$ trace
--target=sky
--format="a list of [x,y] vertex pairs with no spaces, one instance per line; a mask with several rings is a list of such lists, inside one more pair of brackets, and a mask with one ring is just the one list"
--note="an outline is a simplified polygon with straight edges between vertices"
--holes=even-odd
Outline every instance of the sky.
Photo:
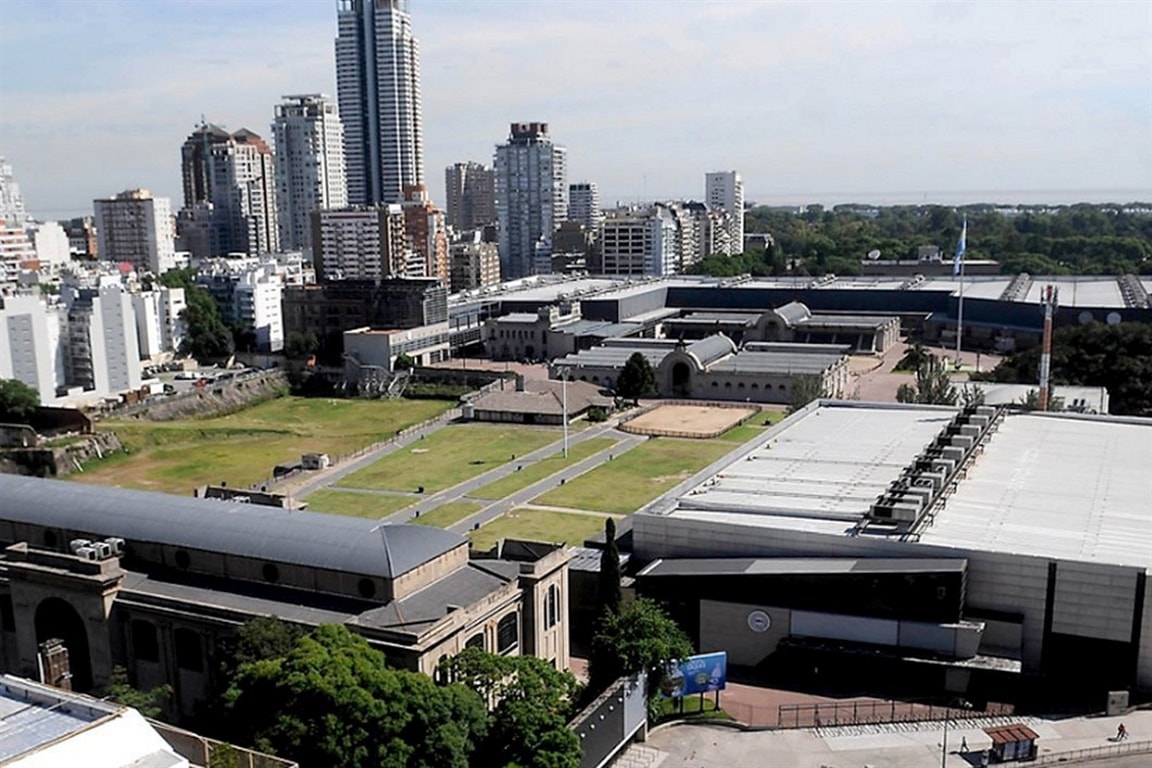
[[[513,121],[548,121],[554,140],[568,148],[569,181],[597,181],[603,202],[702,197],[705,172],[737,169],[744,179],[747,199],[767,203],[838,203],[1090,202],[1152,200],[1152,0],[1073,2],[994,2],[683,0],[411,0],[412,25],[421,50],[426,180],[436,201],[443,203],[443,170],[453,162],[472,160],[488,163]],[[274,106],[284,93],[334,93],[335,0],[0,0],[0,152],[12,165],[30,213],[44,219],[90,214],[92,199],[143,186],[181,206],[180,146],[203,115],[212,122],[269,136]]]

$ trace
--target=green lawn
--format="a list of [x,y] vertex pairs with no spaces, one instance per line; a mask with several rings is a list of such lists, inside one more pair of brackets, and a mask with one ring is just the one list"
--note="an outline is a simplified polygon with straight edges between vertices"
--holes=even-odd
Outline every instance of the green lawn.
[[705,440],[654,438],[589,472],[533,500],[535,504],[576,508],[619,514],[629,514],[734,449],[735,443],[720,438]]
[[307,496],[308,508],[311,511],[376,519],[386,517],[419,501],[419,496],[414,496],[350,492],[327,489],[321,489]]
[[564,458],[561,451],[522,470],[487,485],[468,495],[477,498],[497,500],[502,499],[524,488],[592,455],[608,448],[617,442],[611,438],[601,437],[588,440],[570,447],[568,459]]
[[371,465],[342,479],[340,485],[350,487],[411,491],[423,486],[428,493],[440,491],[510,461],[513,454],[519,456],[547,445],[561,438],[559,431],[509,425],[468,424],[448,426],[402,450],[384,457]]
[[417,518],[413,518],[410,522],[422,525],[444,528],[458,522],[480,510],[484,506],[478,503],[460,501],[448,503],[428,512],[423,513]]
[[490,550],[499,539],[507,537],[556,543],[563,542],[570,546],[580,546],[588,538],[603,530],[606,519],[602,516],[518,508],[506,513],[468,534],[474,548],[480,551]]
[[99,422],[98,429],[115,431],[128,451],[89,463],[83,472],[70,477],[85,482],[187,494],[198,486],[226,481],[230,486],[244,487],[270,479],[274,464],[298,460],[304,452],[324,452],[336,457],[395,435],[397,431],[445,412],[453,404],[434,400],[348,400],[286,396],[264,402],[224,417],[169,422],[109,421]]

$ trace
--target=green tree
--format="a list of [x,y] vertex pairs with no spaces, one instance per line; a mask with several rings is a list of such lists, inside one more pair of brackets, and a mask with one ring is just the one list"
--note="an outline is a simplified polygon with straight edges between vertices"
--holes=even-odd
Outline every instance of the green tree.
[[449,680],[464,685],[489,704],[486,736],[480,740],[472,759],[474,766],[515,766],[519,768],[578,768],[581,751],[577,736],[567,727],[579,689],[578,683],[570,672],[557,670],[543,659],[527,656],[501,656],[473,648],[469,648],[442,663],[440,672]]
[[172,686],[165,684],[143,691],[133,687],[129,681],[126,669],[120,666],[115,666],[105,684],[98,694],[99,698],[107,698],[119,704],[135,709],[146,717],[155,719],[160,717],[166,704],[171,700],[173,691]]
[[928,354],[924,362],[916,370],[916,384],[903,384],[897,389],[897,402],[908,403],[947,405],[956,405],[959,396],[955,387],[951,382],[947,369],[947,364],[933,355]]
[[817,399],[828,398],[830,394],[827,390],[822,376],[818,374],[797,374],[792,377],[791,388],[791,398],[788,413],[795,413]]
[[0,422],[11,422],[22,423],[35,413],[40,404],[40,397],[37,391],[20,380],[14,379],[0,379]]
[[667,662],[692,655],[692,642],[673,620],[655,602],[641,598],[629,604],[616,615],[606,615],[593,639],[589,661],[589,683],[586,701],[603,691],[620,676],[636,673],[642,669],[648,671],[648,694],[650,711],[655,702],[654,696],[665,676]]
[[316,353],[319,348],[319,341],[314,333],[308,332],[302,334],[298,332],[291,332],[285,340],[284,353],[289,359],[305,359]]
[[616,390],[620,397],[635,401],[642,397],[652,396],[656,394],[658,390],[655,372],[646,357],[641,352],[635,352],[629,357],[618,376]]
[[386,668],[383,655],[341,625],[323,625],[297,643],[285,657],[241,664],[226,697],[231,715],[259,749],[290,757],[307,766],[406,768],[466,768],[476,743],[485,735],[486,717],[483,703],[476,694],[460,685],[437,686],[424,674]]
[[397,356],[393,364],[393,369],[396,371],[409,371],[415,368],[415,362],[411,355],[406,353],[402,353]]
[[601,554],[598,582],[598,599],[601,615],[608,614],[615,615],[619,613],[622,601],[620,557],[616,539],[616,527],[614,519],[610,517],[605,520],[605,529],[606,545]]

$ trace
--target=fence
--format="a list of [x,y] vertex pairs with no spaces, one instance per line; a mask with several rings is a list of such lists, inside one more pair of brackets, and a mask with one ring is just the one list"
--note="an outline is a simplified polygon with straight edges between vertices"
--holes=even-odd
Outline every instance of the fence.
[[851,725],[973,719],[1013,715],[1014,709],[1010,704],[990,703],[985,710],[902,701],[858,700],[854,701],[804,704],[785,704],[778,707],[776,726],[780,728],[803,728]]
[[1051,765],[1063,763],[1075,765],[1084,762],[1104,758],[1141,754],[1152,753],[1152,741],[1128,742],[1064,752],[1053,753],[1037,757],[1029,765]]
[[[617,426],[620,431],[632,434],[677,438],[708,439],[714,438],[738,426],[743,425],[761,414],[761,404],[741,402],[695,400],[681,400],[669,399],[648,405],[629,415]],[[735,423],[709,432],[676,430],[657,427],[633,427],[628,423],[639,417],[666,405],[682,405],[696,407],[754,410]]]

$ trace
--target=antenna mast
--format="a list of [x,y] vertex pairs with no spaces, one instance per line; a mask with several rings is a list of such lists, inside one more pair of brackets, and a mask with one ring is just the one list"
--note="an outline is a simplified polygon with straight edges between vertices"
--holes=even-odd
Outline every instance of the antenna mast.
[[1042,296],[1041,302],[1044,309],[1044,321],[1041,359],[1040,363],[1039,402],[1039,410],[1044,411],[1049,409],[1050,389],[1050,365],[1052,334],[1053,313],[1057,304],[1058,292],[1052,285],[1047,285]]

